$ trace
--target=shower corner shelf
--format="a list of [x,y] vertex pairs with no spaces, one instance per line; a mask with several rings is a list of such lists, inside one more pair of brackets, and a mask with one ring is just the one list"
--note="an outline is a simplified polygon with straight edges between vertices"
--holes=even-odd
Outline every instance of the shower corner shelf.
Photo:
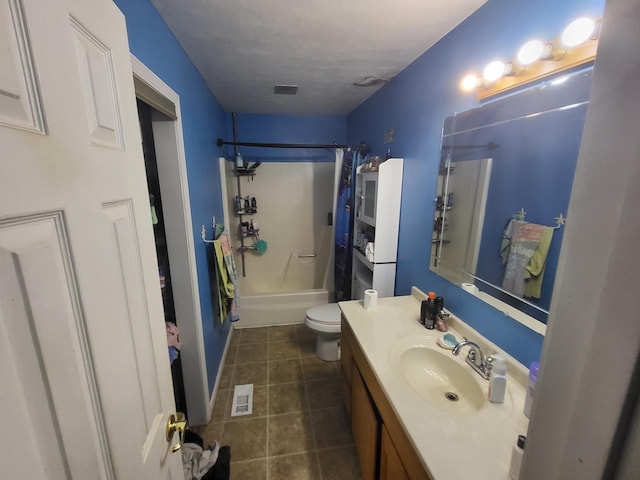
[[233,170],[234,175],[241,177],[244,176],[248,176],[252,177],[256,175],[256,171],[259,166],[260,166],[260,162],[258,162],[254,164],[245,168],[238,168],[236,166]]

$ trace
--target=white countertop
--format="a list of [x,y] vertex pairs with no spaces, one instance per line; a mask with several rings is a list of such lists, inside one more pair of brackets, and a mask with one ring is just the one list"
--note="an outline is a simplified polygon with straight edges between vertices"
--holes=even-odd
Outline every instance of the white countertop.
[[[518,435],[527,433],[528,419],[523,413],[527,369],[463,322],[454,316],[449,320],[449,330],[460,340],[465,336],[479,344],[484,354],[503,353],[507,359],[507,393],[503,404],[486,403],[478,412],[463,416],[449,414],[422,397],[407,383],[394,367],[392,358],[403,348],[415,342],[426,344],[445,334],[436,330],[428,330],[419,324],[420,302],[424,294],[414,287],[411,296],[379,298],[376,310],[365,311],[362,301],[339,302],[339,305],[380,385],[433,480],[449,480],[472,478],[483,480],[507,480],[512,448]],[[467,349],[455,358],[448,350],[440,349],[444,354],[448,354],[471,372],[487,396],[489,383],[472,370],[464,361]]]

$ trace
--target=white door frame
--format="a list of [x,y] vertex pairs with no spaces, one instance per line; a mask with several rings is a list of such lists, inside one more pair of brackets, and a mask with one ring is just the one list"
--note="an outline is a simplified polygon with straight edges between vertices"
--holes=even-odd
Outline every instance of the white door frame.
[[133,75],[141,81],[174,104],[177,118],[169,120],[165,115],[152,116],[152,124],[159,177],[162,194],[162,202],[171,272],[175,309],[180,331],[182,370],[190,423],[195,425],[206,424],[210,419],[209,396],[200,300],[192,222],[181,116],[180,99],[178,94],[132,54],[131,59]]

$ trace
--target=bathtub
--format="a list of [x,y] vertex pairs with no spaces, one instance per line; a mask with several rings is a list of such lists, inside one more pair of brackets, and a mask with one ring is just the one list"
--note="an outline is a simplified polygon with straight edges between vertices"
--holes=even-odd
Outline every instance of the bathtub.
[[288,293],[280,292],[242,296],[242,290],[239,303],[240,307],[240,320],[234,324],[234,328],[256,327],[304,323],[306,312],[311,307],[329,302],[329,292],[325,289],[311,289]]

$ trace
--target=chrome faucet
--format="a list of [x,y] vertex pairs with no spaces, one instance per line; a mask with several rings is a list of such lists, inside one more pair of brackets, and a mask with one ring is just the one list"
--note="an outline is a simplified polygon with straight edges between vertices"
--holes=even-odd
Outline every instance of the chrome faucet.
[[453,355],[457,356],[463,347],[468,346],[470,347],[469,353],[467,354],[466,361],[472,368],[475,371],[485,379],[489,380],[491,373],[491,362],[489,361],[485,362],[485,359],[480,347],[474,342],[469,340],[463,336],[464,340],[455,345],[452,351]]

